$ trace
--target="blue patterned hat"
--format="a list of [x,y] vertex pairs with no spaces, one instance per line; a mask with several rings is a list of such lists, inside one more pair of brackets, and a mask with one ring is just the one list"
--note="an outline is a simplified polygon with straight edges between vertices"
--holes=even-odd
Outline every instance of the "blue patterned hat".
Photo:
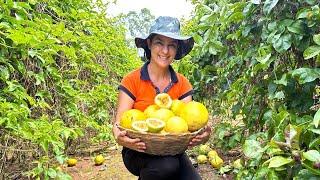
[[149,31],[149,35],[145,37],[136,37],[135,39],[135,43],[138,48],[142,48],[146,51],[148,51],[147,40],[152,34],[156,34],[165,36],[174,39],[178,40],[178,47],[176,55],[174,59],[178,60],[182,58],[189,53],[192,49],[194,44],[194,40],[193,37],[189,36],[182,36],[180,32],[180,23],[178,19],[176,18],[171,17],[167,16],[159,16],[151,26]]

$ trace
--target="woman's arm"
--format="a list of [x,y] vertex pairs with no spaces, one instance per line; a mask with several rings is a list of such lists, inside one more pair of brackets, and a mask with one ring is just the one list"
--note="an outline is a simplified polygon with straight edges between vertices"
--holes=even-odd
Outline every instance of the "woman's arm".
[[188,102],[192,101],[192,96],[190,95],[188,96],[183,99],[180,100],[184,102],[184,103],[188,103]]
[[134,139],[130,138],[127,136],[126,135],[127,132],[126,131],[122,131],[118,128],[118,124],[119,125],[122,113],[130,109],[132,109],[134,102],[131,97],[130,98],[127,94],[120,90],[118,97],[118,105],[116,117],[113,126],[113,134],[117,143],[123,146],[137,151],[144,152],[146,148],[145,143],[143,142],[139,139],[138,138]]

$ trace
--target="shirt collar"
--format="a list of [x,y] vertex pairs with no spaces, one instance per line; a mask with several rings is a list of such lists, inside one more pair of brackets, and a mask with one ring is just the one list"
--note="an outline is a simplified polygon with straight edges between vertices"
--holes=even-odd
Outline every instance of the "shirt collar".
[[[150,82],[150,79],[147,67],[149,66],[147,65],[151,62],[149,61],[148,61],[142,66],[141,71],[141,79],[144,80],[149,80]],[[171,79],[173,83],[177,83],[178,81],[178,79],[176,73],[172,67],[173,66],[169,65],[169,70],[171,77]]]

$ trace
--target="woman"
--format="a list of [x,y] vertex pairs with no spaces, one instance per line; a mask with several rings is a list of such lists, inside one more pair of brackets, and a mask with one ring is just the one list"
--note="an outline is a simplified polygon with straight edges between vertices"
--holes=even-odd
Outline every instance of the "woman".
[[[124,111],[134,108],[143,111],[148,106],[154,103],[154,97],[158,94],[164,92],[168,93],[173,99],[179,99],[185,102],[190,102],[192,99],[192,87],[188,80],[183,75],[176,73],[170,65],[174,59],[179,60],[191,51],[194,41],[192,37],[184,37],[180,35],[180,24],[177,18],[162,16],[155,20],[149,31],[149,35],[145,38],[135,38],[136,47],[145,49],[145,54],[148,61],[140,68],[130,73],[123,79],[119,88],[118,106],[115,124],[113,127],[113,132],[117,143],[123,146],[122,154],[125,165],[129,171],[143,180],[152,179],[152,180],[169,179],[190,179],[195,180],[201,178],[193,166],[185,153],[172,156],[157,156],[144,153],[147,145],[139,139],[132,139],[126,136],[126,131],[122,131],[116,126],[119,124],[121,115]],[[207,141],[211,132],[211,129],[208,125],[203,132],[191,140],[189,144],[190,147],[203,143]]]

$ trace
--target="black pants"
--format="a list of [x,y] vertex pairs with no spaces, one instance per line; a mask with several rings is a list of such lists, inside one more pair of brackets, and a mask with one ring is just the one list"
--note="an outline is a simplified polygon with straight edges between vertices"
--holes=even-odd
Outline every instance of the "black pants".
[[139,176],[139,180],[197,180],[201,180],[201,177],[193,166],[186,153],[176,155],[172,156],[157,156],[139,152],[127,148],[123,148],[122,153],[123,160],[126,167],[133,175]]

